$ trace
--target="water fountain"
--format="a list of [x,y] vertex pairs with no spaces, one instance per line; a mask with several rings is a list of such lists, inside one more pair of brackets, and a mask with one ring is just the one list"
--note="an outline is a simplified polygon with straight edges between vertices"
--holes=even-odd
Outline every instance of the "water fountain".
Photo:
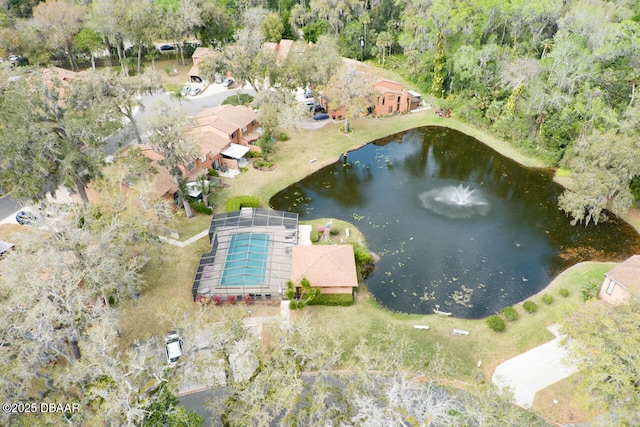
[[640,238],[627,224],[614,218],[595,227],[572,227],[564,213],[557,208],[557,199],[562,190],[549,171],[523,168],[469,137],[452,130],[427,128],[407,132],[385,141],[378,141],[349,153],[347,167],[342,161],[324,168],[275,195],[270,202],[273,208],[299,213],[301,219],[338,218],[352,222],[365,236],[369,248],[380,256],[375,269],[366,280],[366,286],[381,305],[400,312],[471,318],[485,317],[526,299],[542,290],[559,273],[577,262],[590,259],[615,260],[640,252]]
[[423,207],[435,213],[455,219],[464,218],[468,218],[474,215],[487,215],[490,210],[490,204],[477,189],[471,189],[470,186],[460,185],[450,185],[440,188],[433,189],[420,194],[419,197]]

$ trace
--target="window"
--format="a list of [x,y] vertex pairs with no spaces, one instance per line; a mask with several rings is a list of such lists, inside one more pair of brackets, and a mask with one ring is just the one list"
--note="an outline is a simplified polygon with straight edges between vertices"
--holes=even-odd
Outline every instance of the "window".
[[606,292],[608,295],[612,295],[614,289],[616,285],[616,282],[610,279],[609,285],[608,286]]
[[207,160],[207,156],[206,154],[200,159],[201,161],[201,163],[205,163]]
[[251,125],[254,126],[255,124],[255,120],[252,120]]
[[231,138],[234,139],[236,136],[236,132],[234,132],[231,134]]
[[193,170],[194,168],[194,162],[190,162],[187,167],[188,169],[189,170]]
[[247,127],[246,126],[242,128],[242,130],[245,134],[247,131]]
[[395,99],[395,95],[389,95],[388,99],[390,100],[394,100]]
[[392,113],[393,112],[393,108],[394,107],[390,106],[388,108],[388,113]]
[[385,105],[385,99],[386,98],[382,97],[382,103],[380,104]]

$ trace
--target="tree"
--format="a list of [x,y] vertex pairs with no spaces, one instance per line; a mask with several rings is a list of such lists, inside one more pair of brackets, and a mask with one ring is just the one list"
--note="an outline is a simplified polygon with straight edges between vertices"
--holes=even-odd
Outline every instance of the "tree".
[[605,418],[607,425],[633,425],[639,421],[637,408],[640,404],[640,389],[637,384],[640,373],[640,332],[637,326],[640,321],[640,304],[637,298],[632,298],[628,303],[612,306],[597,300],[590,301],[562,321],[562,329],[568,338],[564,343],[568,349],[571,360],[577,364],[582,380],[582,385],[594,399],[592,403],[609,414]]
[[392,46],[393,42],[393,38],[391,34],[386,31],[382,31],[384,32],[379,33],[376,41],[376,45],[381,53],[382,62],[382,66],[384,67],[385,61],[386,50]]
[[159,26],[160,16],[153,0],[135,0],[129,3],[122,23],[127,39],[133,43],[137,52],[137,73],[142,74],[142,55],[143,49],[149,46],[153,46],[153,41],[159,32]]
[[195,412],[188,412],[184,407],[180,405],[179,401],[175,395],[169,390],[165,383],[157,393],[157,397],[145,409],[146,414],[144,420],[143,425],[154,426],[162,426],[167,425],[179,427],[200,427],[204,426],[204,418]]
[[122,126],[121,113],[114,101],[113,86],[113,77],[103,73],[88,73],[78,76],[65,85],[54,77],[34,74],[28,81],[20,81],[8,87],[1,102],[0,116],[4,126],[0,130],[0,145],[3,155],[0,159],[0,174],[4,183],[13,188],[18,198],[40,200],[47,193],[54,194],[60,185],[75,189],[85,204],[88,200],[84,185],[98,173],[98,166],[102,163],[107,143],[107,138]]
[[178,194],[181,199],[188,218],[194,217],[187,198],[186,184],[183,170],[184,166],[194,161],[198,154],[194,133],[187,133],[186,118],[183,112],[164,103],[160,102],[154,106],[154,115],[147,120],[146,126],[150,134],[149,141],[152,148],[165,158],[159,163],[168,168],[178,187]]
[[123,50],[123,43],[125,35],[125,29],[122,23],[127,12],[127,4],[122,0],[94,0],[91,4],[87,26],[102,35],[106,43],[111,47],[115,47],[123,75],[128,75],[128,67]]
[[603,210],[609,208],[616,212],[624,212],[632,205],[633,197],[629,185],[634,176],[640,175],[640,148],[637,137],[611,131],[604,134],[597,132],[577,142],[572,151],[572,158],[567,161],[574,174],[574,179],[577,184],[576,188],[568,189],[560,196],[558,201],[560,208],[573,217],[572,224],[581,223],[587,225],[592,221],[597,224],[601,219]]
[[193,33],[202,26],[203,22],[200,14],[202,5],[202,0],[179,0],[168,6],[164,9],[164,21],[168,37],[176,41],[180,55],[180,63],[185,66],[183,38]]
[[84,27],[73,39],[73,44],[76,49],[86,52],[90,55],[92,67],[95,72],[96,68],[95,63],[95,58],[94,53],[105,46],[103,41],[99,34],[87,27]]
[[125,77],[115,80],[113,84],[114,101],[120,110],[121,113],[129,124],[137,143],[142,144],[143,142],[135,115],[137,111],[144,111],[145,107],[141,100],[142,96],[154,93],[162,88],[161,82],[155,73],[150,72],[132,77]]
[[71,67],[74,71],[77,67],[72,52],[73,38],[81,30],[86,11],[84,6],[68,2],[65,0],[48,0],[36,6],[33,11],[33,25],[42,36],[49,47],[55,49],[60,48],[64,50],[70,62]]
[[445,53],[444,36],[440,32],[438,36],[435,55],[434,60],[434,65],[433,78],[431,88],[431,93],[440,98],[443,94],[443,88],[445,77]]
[[[360,15],[359,20],[359,21],[363,26],[363,31],[362,46],[363,52],[367,52],[367,30],[368,26],[371,22],[371,18],[370,14],[366,11],[365,11]],[[363,59],[364,61],[364,56]]]
[[277,13],[271,13],[267,14],[262,22],[261,27],[264,37],[267,42],[279,43],[282,37],[284,30],[284,26],[280,18]]
[[346,133],[350,132],[349,120],[359,116],[365,114],[368,107],[374,103],[373,83],[367,74],[361,73],[352,65],[344,65],[340,67],[337,72],[329,81],[326,88],[325,93],[329,101],[329,107],[334,110],[344,106],[345,112],[344,127],[343,131]]

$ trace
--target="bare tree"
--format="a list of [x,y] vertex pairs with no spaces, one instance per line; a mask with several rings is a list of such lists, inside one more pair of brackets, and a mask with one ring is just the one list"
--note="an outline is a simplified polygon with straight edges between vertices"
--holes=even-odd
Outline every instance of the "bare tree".
[[147,120],[146,126],[150,134],[149,140],[151,147],[165,158],[161,162],[170,172],[179,188],[178,193],[181,198],[188,219],[193,216],[187,197],[183,168],[195,160],[198,154],[198,148],[193,134],[187,134],[186,117],[182,111],[161,102],[154,106],[154,115]]
[[62,48],[65,52],[74,71],[77,67],[72,54],[73,37],[81,30],[87,9],[81,5],[69,2],[65,0],[48,0],[44,3],[41,3],[33,9],[33,24],[45,40],[48,46],[55,49]]
[[350,133],[349,120],[366,114],[367,108],[374,103],[373,83],[367,75],[358,71],[354,65],[343,64],[338,70],[336,74],[331,78],[325,89],[324,93],[329,100],[329,105],[331,109],[344,108],[344,133]]

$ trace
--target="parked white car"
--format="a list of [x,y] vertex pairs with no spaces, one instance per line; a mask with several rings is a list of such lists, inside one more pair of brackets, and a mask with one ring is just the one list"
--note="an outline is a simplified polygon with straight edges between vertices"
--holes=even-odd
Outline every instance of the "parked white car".
[[179,358],[183,353],[183,342],[177,333],[175,332],[170,332],[165,340],[165,346],[167,361],[168,366],[171,368],[175,367]]

